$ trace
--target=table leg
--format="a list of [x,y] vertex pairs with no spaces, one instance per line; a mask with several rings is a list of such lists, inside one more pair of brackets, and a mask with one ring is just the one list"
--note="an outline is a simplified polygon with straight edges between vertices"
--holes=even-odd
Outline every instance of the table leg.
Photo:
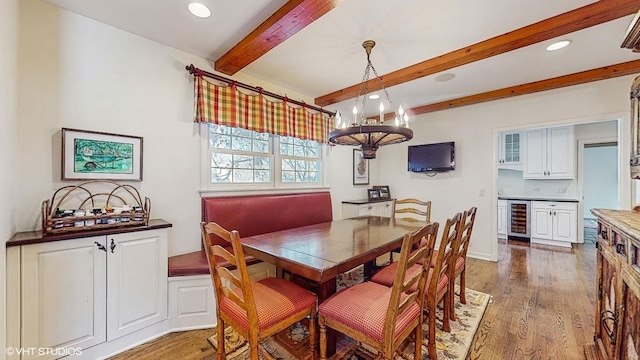
[[[313,292],[318,296],[318,305],[328,298],[336,292],[336,283],[335,279],[331,279],[328,281],[319,284],[297,275],[292,274],[291,278],[290,280],[308,290]],[[327,329],[327,355],[330,356],[336,353],[337,332],[332,329]],[[319,340],[317,339],[316,343],[319,347]],[[319,331],[316,331],[317,336],[319,336]]]

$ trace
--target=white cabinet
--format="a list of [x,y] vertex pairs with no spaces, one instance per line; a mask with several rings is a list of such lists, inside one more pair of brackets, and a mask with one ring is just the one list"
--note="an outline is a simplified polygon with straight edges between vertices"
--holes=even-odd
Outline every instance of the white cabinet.
[[503,133],[498,133],[498,168],[522,170],[522,158],[523,156],[522,151],[524,148],[522,140],[523,138],[521,132],[507,132]]
[[[83,349],[119,338],[167,318],[167,231],[162,229],[57,241],[21,246],[21,347],[26,348],[78,348]],[[23,353],[22,359],[56,359],[62,355],[32,353]]]
[[[106,257],[104,251],[99,250],[94,242],[105,245],[107,239],[103,236],[73,240],[59,241],[27,246],[23,246],[21,262],[22,273],[21,348],[87,348],[106,341]],[[58,356],[28,352],[22,355],[22,359],[54,359]]]
[[351,202],[342,202],[342,218],[349,218],[361,216],[374,216],[391,217],[392,201],[380,201],[376,202],[356,201]]
[[567,247],[571,247],[571,243],[577,242],[577,203],[533,201],[531,205],[532,212],[531,223],[531,242],[534,243],[559,246]]
[[523,174],[523,178],[528,179],[575,179],[575,150],[574,131],[573,126],[565,126],[563,127],[558,127],[530,130],[526,132],[526,141],[527,147]]
[[498,200],[498,213],[497,217],[498,219],[498,223],[497,228],[498,238],[502,239],[506,239],[507,235],[507,200]]

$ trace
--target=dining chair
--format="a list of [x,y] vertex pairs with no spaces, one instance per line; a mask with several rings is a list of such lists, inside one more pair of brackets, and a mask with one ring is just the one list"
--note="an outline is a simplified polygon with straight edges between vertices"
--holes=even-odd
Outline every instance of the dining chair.
[[[203,223],[201,225],[202,234],[216,296],[217,334],[217,359],[226,359],[224,330],[226,325],[230,325],[243,337],[248,341],[250,360],[259,360],[259,350],[266,359],[276,360],[259,345],[260,341],[306,318],[309,318],[309,345],[313,360],[315,359],[316,327],[315,323],[317,299],[316,295],[287,280],[276,278],[267,278],[257,281],[251,281],[247,269],[239,233],[235,230],[229,231],[214,222]],[[211,245],[210,236],[218,236],[232,245],[233,253],[218,245]],[[217,265],[225,260],[237,268],[239,277],[226,267]]]
[[462,220],[459,227],[460,231],[458,244],[455,248],[454,256],[452,261],[453,267],[453,275],[450,284],[452,304],[451,320],[455,320],[455,309],[453,302],[455,298],[455,280],[460,277],[459,283],[460,291],[459,299],[462,304],[466,304],[465,292],[466,284],[466,258],[477,211],[477,207],[472,207],[463,213]]
[[[414,359],[422,359],[421,347],[424,294],[428,271],[427,253],[427,247],[421,247],[412,252],[412,245],[424,238],[437,231],[437,224],[429,224],[416,232],[405,234],[401,248],[400,258],[397,262],[394,285],[389,287],[369,281],[344,289],[333,295],[319,305],[318,312],[318,322],[320,334],[320,359],[326,359],[327,336],[327,327],[346,335],[359,342],[367,345],[378,351],[378,358],[393,359],[396,353],[400,351],[405,341],[413,335],[414,347]],[[423,265],[416,265],[422,259]]]
[[[407,199],[393,200],[392,204],[391,215],[392,218],[409,221],[426,221],[426,223],[430,223],[431,207],[431,201],[424,201],[413,198],[405,198]],[[393,254],[397,253],[401,250],[397,248],[389,253],[389,264],[394,263]]]
[[[446,220],[438,250],[434,250],[431,258],[424,262],[430,267],[425,292],[425,300],[424,309],[428,314],[428,323],[429,327],[428,340],[428,345],[429,357],[436,360],[436,345],[435,341],[436,315],[436,308],[442,301],[444,312],[442,318],[442,326],[444,331],[450,332],[451,328],[449,322],[452,310],[451,292],[449,290],[451,262],[455,246],[459,232],[459,225],[462,219],[462,213],[458,213]],[[386,286],[392,286],[390,275],[393,263],[378,272],[372,277],[371,281],[379,283]]]

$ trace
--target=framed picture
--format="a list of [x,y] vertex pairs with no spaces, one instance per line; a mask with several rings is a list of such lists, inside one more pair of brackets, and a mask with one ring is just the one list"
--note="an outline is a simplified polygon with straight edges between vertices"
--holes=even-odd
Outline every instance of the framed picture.
[[369,164],[368,160],[363,158],[361,150],[357,149],[353,149],[353,185],[369,185]]
[[110,180],[142,181],[143,138],[134,136],[113,134],[100,132],[62,128],[62,167],[61,176],[62,180],[91,180],[95,179]]
[[380,200],[386,199],[390,199],[390,195],[389,186],[373,186],[373,190],[374,189],[378,190],[379,194]]
[[381,200],[380,197],[379,191],[376,189],[368,189],[368,200],[370,201],[374,201]]

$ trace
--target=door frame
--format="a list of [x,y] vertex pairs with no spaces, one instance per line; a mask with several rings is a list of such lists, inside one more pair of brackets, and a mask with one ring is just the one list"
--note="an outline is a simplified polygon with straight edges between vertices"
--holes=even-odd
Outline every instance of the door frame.
[[578,230],[577,239],[578,243],[584,243],[584,221],[583,217],[584,209],[584,186],[583,182],[584,178],[584,153],[585,145],[605,143],[615,143],[618,148],[617,155],[618,158],[616,163],[618,164],[617,169],[618,176],[617,199],[618,203],[621,204],[621,186],[620,181],[622,174],[620,163],[620,156],[621,156],[619,139],[616,137],[605,137],[607,138],[585,139],[581,139],[577,141],[577,174],[578,178],[577,185],[578,195],[580,200],[578,203],[578,224],[577,222]]

